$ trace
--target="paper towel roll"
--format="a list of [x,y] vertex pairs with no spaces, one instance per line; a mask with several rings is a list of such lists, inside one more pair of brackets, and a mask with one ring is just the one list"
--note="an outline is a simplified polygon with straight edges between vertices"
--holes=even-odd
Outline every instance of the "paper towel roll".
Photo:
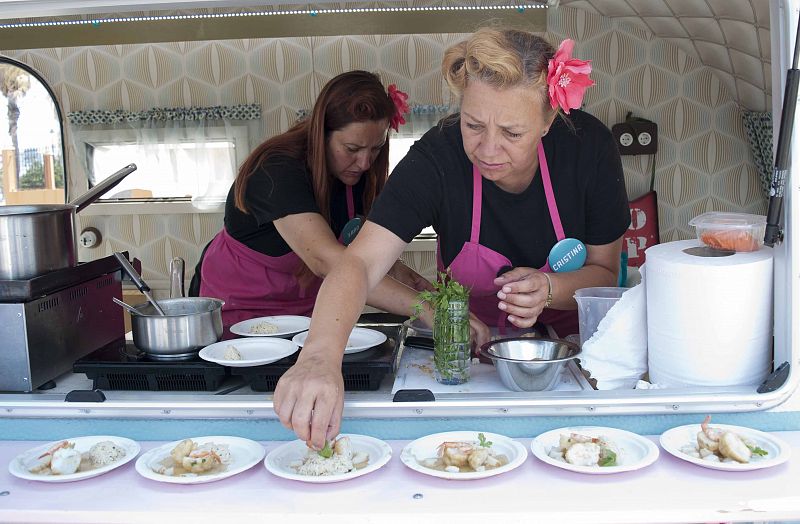
[[704,246],[697,239],[659,244],[646,250],[647,277],[646,282],[648,329],[648,362],[650,382],[668,387],[751,385],[760,383],[770,371],[771,354],[773,296],[772,291],[773,263],[772,250],[764,247],[758,251],[715,257],[707,257],[688,254],[683,250]]

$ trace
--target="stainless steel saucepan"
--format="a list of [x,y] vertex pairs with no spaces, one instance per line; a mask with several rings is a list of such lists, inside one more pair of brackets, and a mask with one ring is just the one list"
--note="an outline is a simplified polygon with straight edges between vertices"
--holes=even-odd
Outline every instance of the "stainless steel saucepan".
[[201,349],[220,340],[223,330],[221,311],[224,302],[220,299],[201,297],[184,297],[158,300],[158,304],[164,310],[165,316],[160,316],[149,302],[134,306],[138,313],[131,316],[132,333],[135,346],[152,358],[165,360],[186,358],[195,354]]
[[[137,313],[131,315],[132,334],[135,346],[153,359],[162,360],[182,359],[193,356],[201,349],[220,340],[223,333],[222,314],[223,301],[215,298],[197,297],[178,297],[158,300],[157,304],[165,312],[162,317],[151,303],[144,303],[134,307]],[[175,273],[182,272],[183,260],[171,263],[172,274],[171,281],[176,282],[179,277]]]
[[68,204],[58,205],[22,205],[0,206],[0,280],[26,280],[52,271],[74,267],[77,263],[77,242],[75,232],[75,223],[76,213],[87,206],[115,186],[138,167],[131,163]]

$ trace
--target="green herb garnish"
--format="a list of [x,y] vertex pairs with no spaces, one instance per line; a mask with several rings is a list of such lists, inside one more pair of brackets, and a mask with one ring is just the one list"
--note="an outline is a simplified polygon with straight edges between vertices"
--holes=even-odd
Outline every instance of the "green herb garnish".
[[479,445],[482,447],[490,447],[494,444],[493,443],[492,441],[488,441],[483,433],[479,433],[478,436],[479,441]]
[[421,315],[423,308],[423,304],[429,304],[434,311],[444,308],[451,302],[469,301],[469,289],[462,285],[452,278],[449,272],[439,272],[437,281],[433,283],[434,290],[429,290],[423,291],[418,294],[419,303],[415,305],[413,319],[417,319]]
[[324,458],[331,458],[333,454],[333,450],[331,446],[329,441],[326,440],[325,443],[324,447],[320,450],[318,452],[319,455]]
[[616,466],[617,456],[615,452],[608,448],[603,447],[601,450],[601,454],[598,463],[599,467],[605,467]]
[[753,454],[761,456],[765,456],[769,454],[767,451],[757,446],[753,445],[752,446],[746,444],[748,448]]
[[463,382],[465,377],[469,377],[470,351],[469,298],[469,289],[454,280],[450,274],[442,272],[438,274],[437,281],[433,284],[434,290],[420,292],[418,296],[420,302],[415,305],[415,313],[412,319],[419,318],[426,303],[434,310],[434,363],[436,371],[446,384],[457,384]]

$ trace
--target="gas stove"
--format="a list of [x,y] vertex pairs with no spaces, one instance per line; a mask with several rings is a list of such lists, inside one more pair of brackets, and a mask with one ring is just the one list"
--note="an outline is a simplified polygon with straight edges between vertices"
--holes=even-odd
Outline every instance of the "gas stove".
[[124,332],[123,310],[112,301],[112,297],[122,298],[122,286],[120,267],[113,255],[69,268],[51,272],[25,280],[0,280],[0,339],[2,343],[3,365],[0,369],[0,391],[30,392],[70,369],[75,360],[120,337]]

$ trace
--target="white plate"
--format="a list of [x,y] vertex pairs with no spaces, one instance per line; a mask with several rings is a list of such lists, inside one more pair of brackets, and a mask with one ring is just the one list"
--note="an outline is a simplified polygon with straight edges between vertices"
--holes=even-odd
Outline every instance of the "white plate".
[[324,476],[311,476],[298,474],[295,469],[290,466],[291,463],[302,459],[306,456],[308,448],[305,442],[300,440],[288,442],[271,451],[264,461],[265,468],[271,473],[282,478],[312,483],[329,483],[347,480],[371,473],[384,465],[391,459],[392,449],[386,442],[369,436],[349,434],[351,435],[340,435],[350,437],[352,447],[355,452],[363,451],[368,453],[369,459],[367,466],[344,474]]
[[[387,340],[387,336],[383,333],[379,331],[367,328],[355,327],[350,334],[347,345],[343,354],[349,354],[361,352],[381,344]],[[308,335],[307,330],[294,336],[291,340],[299,346],[303,346]]]
[[21,479],[55,483],[77,481],[95,477],[101,475],[119,467],[133,460],[139,453],[140,447],[137,442],[123,437],[111,436],[87,436],[83,437],[64,439],[75,444],[75,449],[83,453],[88,451],[96,443],[104,441],[111,441],[127,450],[126,455],[119,460],[103,467],[66,475],[44,475],[31,473],[24,465],[28,461],[40,456],[52,447],[62,441],[57,441],[35,447],[15,457],[9,464],[9,473]]
[[[295,353],[299,348],[295,343],[289,340],[278,338],[250,338],[244,339],[240,338],[218,342],[203,348],[199,353],[200,358],[226,366],[235,367],[248,367],[268,364],[279,360]],[[223,357],[228,346],[234,346],[242,356],[242,360],[228,360]]]
[[[309,329],[311,318],[304,316],[284,315],[253,318],[239,322],[231,326],[230,331],[235,334],[243,336],[254,337],[285,337],[290,336],[302,331]],[[253,327],[262,322],[269,322],[277,327],[277,332],[268,334],[258,334],[249,332]]]
[[144,477],[153,480],[167,483],[184,484],[196,484],[212,482],[224,479],[245,471],[260,462],[264,456],[265,450],[262,445],[257,442],[245,438],[226,436],[208,436],[204,437],[191,437],[192,440],[200,445],[211,442],[218,444],[227,444],[231,454],[231,460],[224,471],[213,474],[182,477],[170,476],[157,473],[152,469],[160,462],[169,456],[171,452],[180,441],[169,443],[150,450],[142,455],[136,462],[136,471]]
[[410,319],[403,322],[406,327],[414,330],[417,336],[426,337],[432,337],[433,333],[431,328],[427,327],[421,319],[416,319],[412,321]]
[[[636,470],[647,466],[655,462],[659,455],[658,447],[650,440],[637,434],[615,428],[585,426],[561,428],[549,431],[537,436],[531,443],[531,451],[539,460],[557,467],[575,472],[591,474],[610,474]],[[605,467],[597,466],[585,466],[575,465],[557,460],[547,455],[552,447],[558,447],[560,435],[574,433],[593,437],[598,437],[602,436],[613,442],[619,448],[620,452],[617,458],[618,465]]]
[[[401,453],[400,458],[403,463],[412,470],[431,476],[453,480],[470,480],[483,478],[501,474],[512,470],[524,463],[528,455],[526,448],[520,443],[502,435],[487,432],[473,431],[454,431],[434,434],[419,438],[405,446]],[[492,443],[493,449],[499,454],[505,455],[509,461],[506,465],[485,471],[463,472],[459,473],[435,470],[422,465],[421,461],[439,456],[437,448],[444,442],[463,441],[479,441],[478,433],[483,433],[485,438]]]
[[729,471],[748,471],[776,466],[785,462],[790,458],[791,448],[782,440],[770,434],[744,427],[721,424],[711,422],[710,427],[718,429],[732,431],[751,440],[761,448],[768,452],[767,456],[744,464],[736,462],[713,462],[694,457],[680,451],[683,446],[696,444],[696,435],[701,429],[699,424],[686,425],[673,428],[662,434],[659,441],[664,450],[678,458],[706,468]]

